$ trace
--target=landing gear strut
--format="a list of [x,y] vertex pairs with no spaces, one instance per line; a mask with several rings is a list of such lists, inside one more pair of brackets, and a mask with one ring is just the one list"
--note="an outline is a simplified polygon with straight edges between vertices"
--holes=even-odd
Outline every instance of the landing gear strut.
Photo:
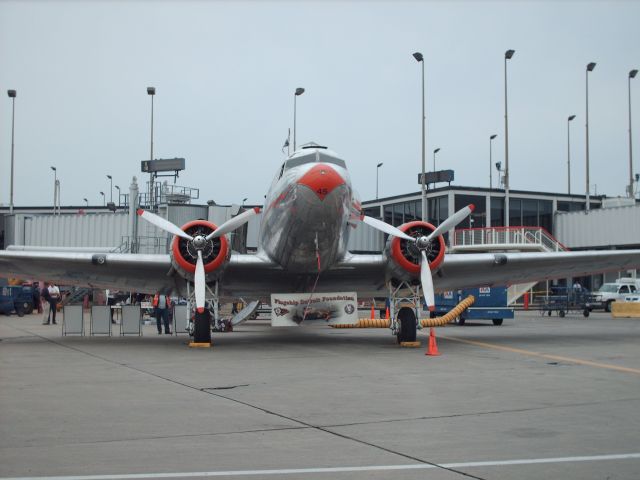
[[[211,343],[212,322],[215,330],[220,321],[219,312],[218,283],[216,280],[213,291],[206,284],[205,295],[205,307],[202,313],[197,312],[193,285],[189,282],[187,283],[188,303],[188,333],[193,336],[193,343],[200,344]],[[213,323],[212,320],[212,309],[213,311]]]
[[[392,334],[396,335],[398,343],[407,342],[416,342],[417,330],[421,328],[418,319],[418,308],[421,304],[420,287],[412,285],[406,282],[402,282],[396,288],[389,284],[390,300],[390,313],[391,319],[390,326]],[[400,295],[399,291],[408,291],[408,295]]]

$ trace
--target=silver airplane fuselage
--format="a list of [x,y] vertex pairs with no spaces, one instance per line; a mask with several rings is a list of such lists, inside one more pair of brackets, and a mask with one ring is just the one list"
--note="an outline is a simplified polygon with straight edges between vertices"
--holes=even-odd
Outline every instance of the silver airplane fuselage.
[[309,274],[319,273],[328,269],[344,258],[347,250],[351,219],[355,220],[360,214],[360,204],[352,187],[345,163],[332,152],[322,147],[306,147],[296,152],[284,162],[273,181],[266,198],[262,219],[259,250],[287,271],[294,273]]

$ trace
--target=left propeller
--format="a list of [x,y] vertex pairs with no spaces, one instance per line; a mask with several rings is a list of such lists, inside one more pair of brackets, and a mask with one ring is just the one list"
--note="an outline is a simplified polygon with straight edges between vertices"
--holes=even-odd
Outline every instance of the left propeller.
[[197,252],[197,258],[194,276],[194,285],[196,305],[197,310],[200,314],[204,311],[205,301],[206,280],[202,252],[211,239],[217,238],[238,228],[248,222],[250,218],[259,213],[261,208],[255,207],[244,212],[226,221],[205,237],[204,235],[198,235],[193,237],[174,224],[163,218],[153,213],[140,209],[137,210],[138,215],[157,227],[172,234],[190,241]]

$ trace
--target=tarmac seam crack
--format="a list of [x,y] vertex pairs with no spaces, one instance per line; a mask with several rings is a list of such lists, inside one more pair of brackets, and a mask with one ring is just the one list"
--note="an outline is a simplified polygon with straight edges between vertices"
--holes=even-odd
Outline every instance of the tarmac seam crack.
[[75,351],[111,364],[117,365],[126,368],[178,385],[200,392],[246,406],[260,411],[269,415],[275,416],[302,425],[307,428],[319,431],[371,447],[405,458],[424,464],[430,465],[436,468],[477,480],[485,480],[485,479],[448,467],[399,452],[359,439],[338,433],[322,427],[307,423],[303,421],[251,404],[207,390],[147,371],[94,354],[85,351],[79,348],[63,344],[52,339],[16,327],[12,327],[27,333],[31,334],[55,345]]
[[635,397],[593,402],[586,402],[565,404],[553,405],[554,404],[544,406],[518,409],[509,409],[493,411],[475,412],[457,414],[433,416],[426,416],[406,418],[390,419],[372,421],[325,425],[322,427],[329,428],[334,428],[354,426],[374,424],[389,423],[422,420],[432,420],[490,415],[497,415],[505,413],[523,413],[558,408],[565,408],[585,406],[591,406],[605,404],[609,404],[617,402],[638,401],[640,398]]
[[[101,440],[82,442],[78,442],[56,443],[56,446],[100,445],[104,444],[124,442],[132,442],[154,440],[173,439],[188,438],[207,437],[254,433],[273,432],[292,430],[306,430],[310,427],[299,426],[292,426],[290,427],[279,427],[260,429],[209,433],[187,434],[152,436],[132,438],[125,438],[106,440]],[[48,444],[35,444],[33,445],[28,445],[4,447],[0,447],[0,451],[15,448],[40,448],[48,446]]]

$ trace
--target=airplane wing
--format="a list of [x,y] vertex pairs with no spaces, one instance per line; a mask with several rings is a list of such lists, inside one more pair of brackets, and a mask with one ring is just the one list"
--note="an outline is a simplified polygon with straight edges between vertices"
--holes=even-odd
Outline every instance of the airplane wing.
[[171,261],[169,255],[73,252],[47,251],[10,251],[0,251],[0,276],[43,280],[56,282],[65,285],[89,286],[93,288],[112,288],[151,293],[161,291],[170,292],[185,283],[180,276],[171,273]]
[[640,268],[640,250],[605,250],[601,251],[554,252],[542,253],[501,253],[455,254],[446,255],[443,264],[434,276],[434,283],[437,290],[449,290],[469,287],[509,285],[544,280],[586,275],[601,272]]
[[[65,285],[78,285],[96,288],[112,288],[151,293],[159,291],[186,295],[186,280],[173,269],[169,255],[40,251],[0,251],[0,276],[50,280]],[[640,249],[573,252],[449,254],[434,275],[434,287],[439,291],[478,286],[506,285],[635,268],[640,268]],[[314,286],[315,275],[293,274],[284,270],[280,266],[260,255],[234,253],[225,267],[221,282],[221,295],[232,297],[246,296],[255,298],[268,295],[273,292],[311,292]],[[386,278],[389,259],[384,254],[361,255],[350,255],[330,269],[321,273],[316,286],[316,292],[356,291],[360,297],[387,295]]]

